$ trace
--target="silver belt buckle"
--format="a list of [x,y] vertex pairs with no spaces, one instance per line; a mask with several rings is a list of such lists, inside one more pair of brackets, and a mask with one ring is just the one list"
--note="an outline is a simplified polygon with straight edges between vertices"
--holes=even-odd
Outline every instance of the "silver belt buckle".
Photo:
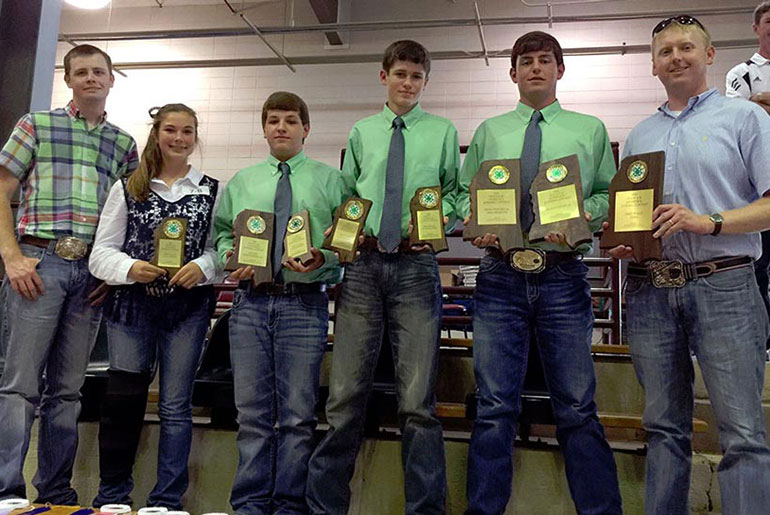
[[545,252],[537,249],[519,249],[513,251],[510,255],[510,265],[517,271],[525,273],[538,273],[544,270],[546,265],[546,259]]
[[682,287],[686,284],[683,262],[676,260],[674,261],[651,261],[649,265],[650,275],[653,286],[657,288],[677,288]]
[[58,240],[55,246],[55,254],[61,258],[70,261],[80,260],[85,257],[88,251],[88,246],[86,242],[76,237],[65,237]]

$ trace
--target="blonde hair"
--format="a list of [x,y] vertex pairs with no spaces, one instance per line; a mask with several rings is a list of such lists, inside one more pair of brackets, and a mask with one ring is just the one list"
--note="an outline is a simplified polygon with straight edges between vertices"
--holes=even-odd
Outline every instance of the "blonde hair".
[[163,164],[163,157],[158,142],[158,133],[161,125],[166,116],[171,113],[181,112],[193,117],[195,129],[195,141],[198,142],[198,119],[194,110],[184,104],[167,104],[161,107],[154,107],[148,111],[153,121],[146,145],[142,154],[139,166],[129,177],[126,186],[127,192],[136,200],[142,202],[148,198],[150,191],[150,181],[161,173]]
[[676,30],[682,33],[692,32],[697,33],[703,42],[706,49],[712,46],[712,40],[710,35],[703,26],[702,27],[696,23],[690,24],[682,24],[672,19],[671,23],[655,35],[652,40],[651,47],[652,53],[654,57],[656,43],[660,36],[670,30]]

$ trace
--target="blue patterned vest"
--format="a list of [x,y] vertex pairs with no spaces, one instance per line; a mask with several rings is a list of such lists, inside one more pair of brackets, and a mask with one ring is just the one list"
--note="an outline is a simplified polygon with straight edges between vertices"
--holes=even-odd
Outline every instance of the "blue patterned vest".
[[[164,218],[171,217],[185,218],[188,222],[185,244],[184,264],[203,255],[212,222],[214,204],[218,188],[218,181],[204,175],[199,185],[209,187],[209,194],[186,195],[175,202],[168,202],[151,190],[146,200],[139,202],[126,191],[127,177],[122,178],[127,210],[126,234],[122,250],[132,258],[150,262],[154,252],[154,232]],[[148,285],[136,284],[112,288],[104,307],[105,315],[113,321],[132,325],[139,321],[160,323],[163,327],[171,329],[184,319],[186,314],[200,307],[201,303],[208,303],[211,310],[215,305],[213,286],[194,287],[189,290],[179,287],[173,289],[170,294],[162,296],[148,295],[148,290],[162,290],[169,280],[164,276]]]

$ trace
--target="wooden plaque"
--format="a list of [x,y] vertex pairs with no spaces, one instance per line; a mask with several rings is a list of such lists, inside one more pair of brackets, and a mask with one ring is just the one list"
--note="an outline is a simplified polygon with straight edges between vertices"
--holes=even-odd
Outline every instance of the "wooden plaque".
[[188,223],[187,219],[179,217],[167,217],[162,220],[159,226],[154,229],[154,250],[151,263],[167,271],[170,280],[175,274],[184,264],[186,237]]
[[445,233],[443,219],[441,186],[432,186],[417,189],[410,203],[410,209],[413,228],[409,239],[411,245],[430,244],[436,254],[448,249]]
[[225,265],[225,270],[232,271],[245,266],[252,266],[254,270],[253,280],[255,284],[272,282],[273,275],[271,262],[272,258],[274,226],[274,214],[260,211],[247,209],[240,212],[237,216],[234,224],[233,253]]
[[650,259],[662,259],[661,239],[652,237],[652,211],[661,203],[664,183],[665,153],[660,151],[650,153],[628,156],[622,161],[620,169],[611,182],[609,189],[609,206],[608,229],[604,231],[600,240],[600,248],[604,249],[613,248],[619,245],[631,246],[635,260],[640,263]]
[[323,243],[323,248],[337,252],[340,263],[351,263],[355,259],[359,238],[363,231],[365,223],[372,205],[370,200],[360,198],[352,196],[336,209],[332,230],[330,234]]
[[583,194],[578,157],[574,154],[562,158],[542,163],[530,189],[533,204],[534,220],[529,232],[529,241],[533,242],[542,241],[550,232],[559,232],[565,235],[569,246],[573,249],[583,243],[590,243],[593,239],[593,235],[586,220],[583,205]]
[[482,162],[469,186],[470,206],[470,218],[463,231],[463,239],[469,241],[488,233],[497,234],[500,246],[504,253],[514,248],[524,247],[519,217],[519,208],[521,200],[520,180],[520,162],[517,158],[507,160],[490,160]]
[[299,259],[304,265],[314,257],[310,250],[312,246],[311,231],[309,213],[306,208],[290,217],[287,226],[284,241],[284,250],[282,258],[282,262],[286,262],[290,259]]

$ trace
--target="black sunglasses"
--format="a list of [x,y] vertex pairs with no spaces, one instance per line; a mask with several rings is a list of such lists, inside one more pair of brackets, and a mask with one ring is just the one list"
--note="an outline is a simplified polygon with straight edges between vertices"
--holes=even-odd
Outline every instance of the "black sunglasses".
[[705,27],[696,18],[689,15],[681,15],[677,16],[673,16],[663,20],[656,25],[652,31],[652,36],[655,36],[669,26],[672,22],[676,22],[681,25],[696,25],[702,29],[702,30],[706,31]]

